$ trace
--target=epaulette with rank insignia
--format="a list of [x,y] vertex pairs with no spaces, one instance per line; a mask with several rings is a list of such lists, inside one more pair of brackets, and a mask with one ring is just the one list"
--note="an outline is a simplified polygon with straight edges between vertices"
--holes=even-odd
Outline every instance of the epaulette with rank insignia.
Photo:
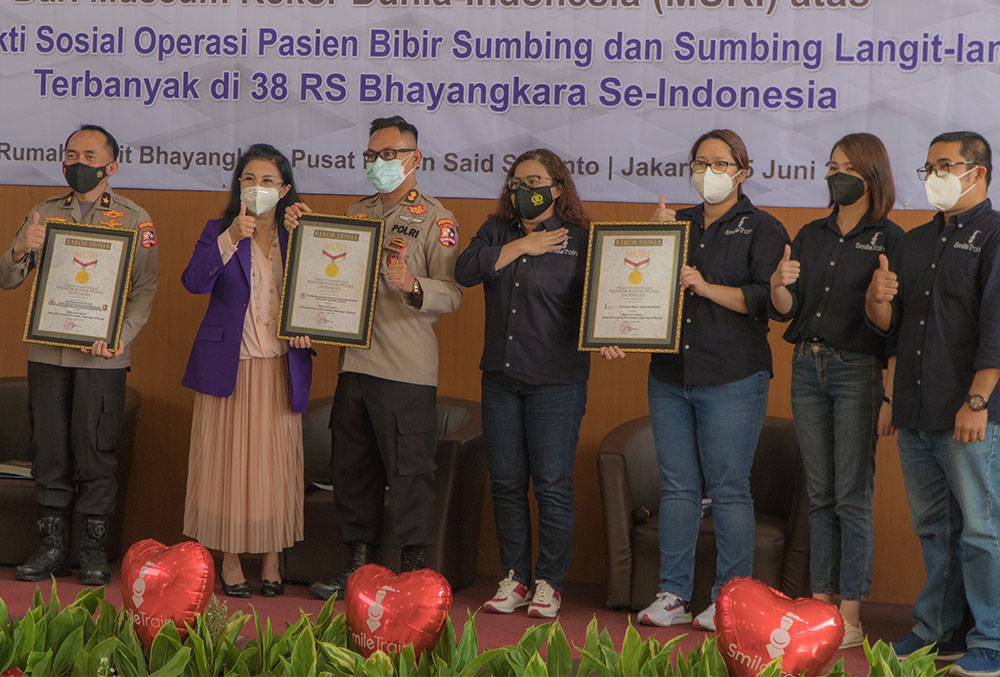
[[73,200],[73,192],[70,192],[63,200],[63,204],[64,206],[68,206],[72,204]]
[[110,207],[111,201],[111,197],[110,193],[106,192],[101,196],[99,202],[101,207],[106,208]]
[[419,196],[419,192],[415,188],[410,190],[404,198],[403,202],[411,204],[415,202]]

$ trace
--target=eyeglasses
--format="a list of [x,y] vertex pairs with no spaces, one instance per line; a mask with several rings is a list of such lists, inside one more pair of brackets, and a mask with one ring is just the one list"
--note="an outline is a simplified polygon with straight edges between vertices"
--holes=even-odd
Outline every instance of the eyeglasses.
[[259,186],[268,188],[284,186],[284,182],[273,177],[264,177],[258,180],[257,178],[251,175],[246,175],[239,178],[240,186],[245,187]]
[[931,171],[938,177],[942,178],[948,176],[951,172],[951,168],[955,166],[978,166],[980,163],[968,161],[940,161],[933,164],[927,164],[916,170],[918,176],[921,181],[926,181]]
[[398,149],[394,148],[388,148],[378,151],[368,150],[362,151],[362,156],[365,162],[374,162],[378,157],[385,161],[395,160],[399,152],[412,152],[416,150],[415,148],[402,148]]
[[507,180],[507,186],[512,191],[518,190],[522,185],[526,185],[531,188],[536,188],[552,184],[545,184],[546,181],[551,182],[554,180],[550,177],[544,177],[537,175],[532,175],[525,177],[509,177]]
[[730,166],[739,167],[739,163],[719,160],[720,161],[707,162],[699,160],[694,160],[688,164],[692,172],[697,173],[704,173],[706,169],[711,168],[712,172],[716,174],[725,174]]

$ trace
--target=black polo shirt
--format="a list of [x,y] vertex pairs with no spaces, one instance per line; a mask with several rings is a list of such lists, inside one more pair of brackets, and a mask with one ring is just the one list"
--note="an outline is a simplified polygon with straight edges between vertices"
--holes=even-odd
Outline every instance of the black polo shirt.
[[[976,371],[1000,367],[1000,218],[988,200],[946,221],[940,211],[932,221],[907,233],[904,238],[899,269],[900,290],[893,302],[892,330],[897,332],[897,365],[895,375],[893,423],[897,428],[927,432],[953,429],[956,412],[965,402]],[[980,393],[989,399],[989,421],[1000,421],[1000,398],[990,393]]]
[[746,196],[742,196],[733,208],[708,228],[704,230],[704,204],[677,211],[676,219],[691,221],[687,264],[696,267],[708,283],[742,288],[749,314],[738,313],[699,296],[688,290],[684,302],[680,352],[676,354],[654,353],[649,368],[653,377],[671,384],[701,386],[735,382],[761,371],[772,371],[771,351],[767,340],[770,278],[790,238],[784,228],[773,216],[756,208]]
[[590,353],[577,351],[589,231],[578,225],[565,223],[557,215],[539,225],[547,230],[569,229],[568,242],[562,250],[535,256],[523,255],[499,271],[493,270],[503,246],[526,235],[520,222],[504,222],[491,217],[480,229],[456,263],[456,280],[465,287],[483,283],[485,300],[485,329],[484,348],[480,366],[483,371],[501,373],[533,385],[571,384],[585,382],[589,377]]
[[792,320],[782,337],[790,343],[819,340],[835,349],[875,355],[884,361],[887,356],[884,337],[866,324],[864,313],[866,293],[874,272],[879,267],[879,255],[884,254],[889,258],[891,270],[897,270],[904,232],[899,226],[886,218],[873,222],[862,220],[847,235],[842,235],[836,221],[838,211],[836,207],[829,216],[809,223],[802,228],[792,243],[792,259],[800,262],[800,280],[786,288],[794,299],[789,313],[779,314],[771,305],[772,317],[781,321]]

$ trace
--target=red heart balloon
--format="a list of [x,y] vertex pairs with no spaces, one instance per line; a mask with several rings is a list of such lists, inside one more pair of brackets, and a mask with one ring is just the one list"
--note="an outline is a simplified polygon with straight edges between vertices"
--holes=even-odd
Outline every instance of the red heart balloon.
[[802,598],[795,600],[752,578],[736,578],[726,584],[717,596],[715,616],[719,649],[731,675],[748,676],[755,675],[778,656],[782,657],[782,675],[819,674],[828,663],[841,644],[844,633],[843,619],[835,605],[815,599]]
[[427,568],[398,575],[386,568],[373,564],[361,566],[348,580],[345,592],[347,620],[357,652],[368,658],[376,649],[388,653],[396,653],[409,643],[417,655],[433,648],[441,634],[452,603],[452,591],[448,581],[440,574]]
[[214,581],[214,562],[208,550],[195,541],[187,541],[169,547],[153,539],[145,539],[132,545],[123,558],[121,569],[121,589],[123,605],[129,612],[138,635],[148,649],[154,638],[167,620],[173,620],[183,638],[186,634],[185,622],[193,626],[197,615],[205,610],[212,596]]

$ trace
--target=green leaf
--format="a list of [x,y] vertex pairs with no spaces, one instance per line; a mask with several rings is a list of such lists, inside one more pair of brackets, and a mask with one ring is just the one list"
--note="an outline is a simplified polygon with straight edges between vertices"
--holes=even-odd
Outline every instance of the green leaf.
[[475,624],[475,614],[470,613],[466,622],[463,627],[462,636],[458,643],[454,654],[454,658],[450,666],[455,672],[461,672],[465,665],[475,658],[479,654],[479,649],[477,631]]
[[13,636],[13,640],[14,664],[20,666],[27,665],[29,656],[34,649],[35,637],[35,624],[33,616],[30,613],[25,615],[15,630]]
[[589,677],[595,670],[603,677],[608,677],[611,673],[611,669],[605,662],[601,647],[598,643],[594,653],[587,649],[577,647],[577,651],[581,654],[582,658],[577,673],[578,677]]
[[631,623],[631,618],[629,618],[624,640],[622,646],[619,663],[621,667],[618,673],[626,675],[634,675],[638,674],[641,666],[640,655],[640,650],[642,643],[641,638]]
[[566,635],[558,621],[552,624],[547,646],[546,661],[547,672],[551,675],[567,676],[572,674],[572,653]]
[[43,675],[45,676],[53,674],[52,667],[52,663],[53,653],[51,649],[46,651],[32,651],[29,656],[26,666],[25,672],[34,675]]
[[444,628],[440,637],[433,651],[433,656],[442,660],[446,665],[451,666],[454,658],[456,643],[456,638],[454,628],[450,620],[450,616],[446,616]]
[[54,618],[60,612],[61,606],[57,591],[57,583],[54,577],[51,580],[51,585],[49,601],[46,607],[46,616],[50,619]]
[[295,641],[294,648],[292,652],[291,661],[292,674],[298,676],[315,675],[317,659],[315,640],[311,630],[311,626],[307,622]]
[[174,653],[170,660],[157,670],[150,673],[150,677],[180,677],[183,673],[190,659],[191,649],[188,647],[180,647],[178,651]]
[[152,672],[158,671],[162,667],[168,663],[181,647],[178,633],[172,620],[166,623],[156,635],[150,648],[149,669]]
[[717,648],[717,636],[712,636],[703,643],[701,648],[702,652],[700,663],[702,670],[701,674],[706,675],[723,675],[727,673],[727,668],[721,654]]
[[358,654],[344,647],[326,642],[320,642],[319,647],[322,652],[326,662],[343,674],[354,674],[359,663],[363,663],[362,657]]
[[83,624],[73,630],[58,643],[50,645],[57,649],[52,662],[52,674],[56,675],[69,674],[72,670],[77,654],[81,652],[83,644]]
[[539,651],[547,640],[550,629],[550,623],[546,623],[527,628],[517,646],[529,656]]
[[376,650],[365,662],[365,675],[368,677],[393,677],[395,673],[392,659],[384,652],[380,650]]
[[400,651],[396,659],[397,666],[396,671],[399,677],[409,677],[416,672],[416,657],[412,644],[407,644]]
[[462,677],[473,677],[479,673],[483,667],[502,656],[506,650],[505,648],[497,648],[485,651],[466,663],[458,674]]
[[549,673],[539,654],[536,652],[527,663],[523,673],[524,677],[548,677]]

